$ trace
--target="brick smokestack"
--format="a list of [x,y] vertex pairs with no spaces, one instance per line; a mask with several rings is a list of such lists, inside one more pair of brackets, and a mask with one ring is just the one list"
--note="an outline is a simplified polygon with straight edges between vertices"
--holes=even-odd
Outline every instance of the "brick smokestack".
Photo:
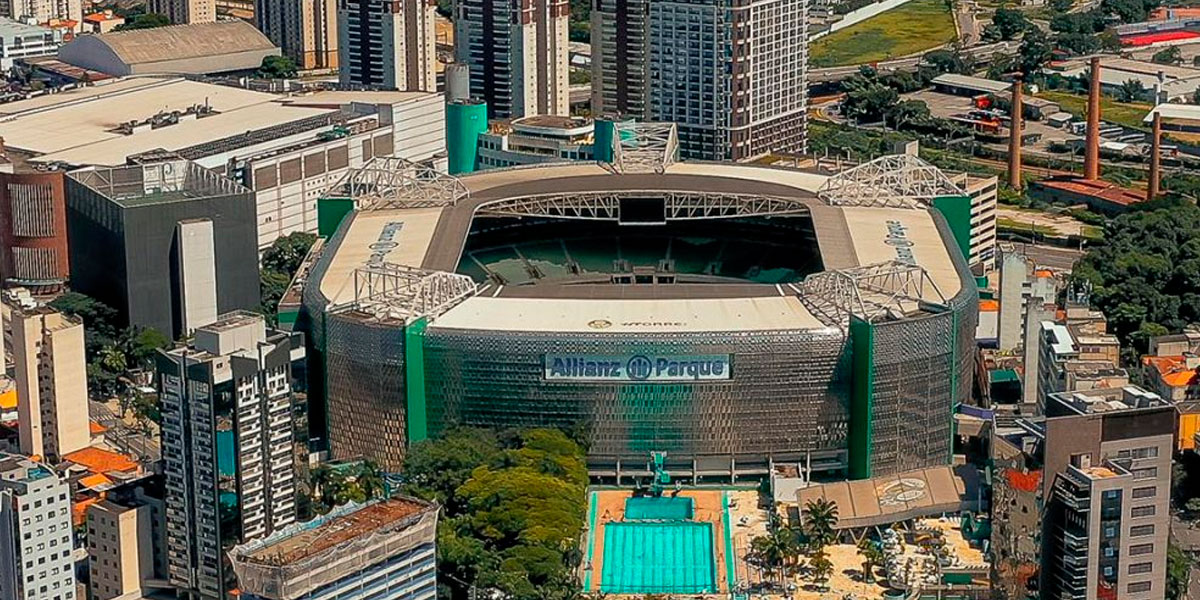
[[1023,109],[1022,79],[1018,75],[1012,85],[1009,151],[1009,184],[1011,188],[1020,190],[1022,186],[1022,159],[1021,155],[1022,141]]
[[1151,151],[1148,187],[1146,197],[1147,201],[1153,200],[1158,196],[1160,184],[1161,172],[1160,164],[1161,144],[1162,131],[1161,130],[1161,114],[1156,111],[1153,120]]
[[1100,127],[1101,72],[1100,57],[1091,58],[1090,81],[1087,114],[1087,127],[1085,145],[1084,178],[1088,180],[1098,180],[1100,175],[1100,159],[1099,155],[1100,139],[1099,131]]

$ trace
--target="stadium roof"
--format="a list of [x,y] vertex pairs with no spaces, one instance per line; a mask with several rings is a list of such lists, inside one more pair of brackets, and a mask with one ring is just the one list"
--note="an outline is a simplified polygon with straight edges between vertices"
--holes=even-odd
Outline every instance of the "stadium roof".
[[[449,274],[457,270],[472,221],[479,211],[495,212],[513,202],[534,202],[541,196],[568,203],[590,195],[676,194],[698,202],[713,196],[738,202],[751,202],[756,198],[775,198],[787,213],[807,212],[811,217],[825,270],[886,269],[910,259],[923,274],[915,287],[922,301],[940,304],[959,293],[964,283],[932,214],[928,210],[863,206],[830,206],[816,196],[827,177],[802,171],[733,164],[675,163],[663,173],[616,174],[595,164],[574,163],[487,171],[460,178],[468,193],[447,206],[355,211],[330,243],[318,289],[331,306],[350,306],[358,300],[363,269],[370,264],[389,263]],[[605,331],[742,331],[813,328],[827,325],[797,297],[802,293],[799,286],[738,282],[725,285],[667,285],[648,292],[636,286],[613,286],[606,281],[601,284],[494,286],[439,315],[434,327],[539,331],[597,331],[588,323],[596,319],[612,323]],[[916,305],[910,292],[905,310]]]
[[979,472],[969,464],[955,467],[945,466],[907,472],[896,475],[857,481],[845,481],[814,485],[797,491],[797,503],[802,507],[812,500],[823,499],[833,502],[838,510],[837,530],[884,525],[910,519],[978,509],[977,496],[980,485]]

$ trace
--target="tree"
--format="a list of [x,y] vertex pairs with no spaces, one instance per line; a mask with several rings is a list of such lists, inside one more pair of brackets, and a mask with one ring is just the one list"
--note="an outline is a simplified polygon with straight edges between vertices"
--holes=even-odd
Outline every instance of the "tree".
[[113,31],[124,31],[154,28],[168,26],[172,24],[169,18],[165,15],[154,13],[146,13],[138,16],[132,20],[120,25],[114,27]]
[[814,499],[805,504],[803,515],[804,527],[811,544],[818,548],[822,548],[833,542],[836,536],[835,532],[838,519],[838,509],[835,503],[826,499]]
[[298,70],[296,65],[290,57],[281,55],[277,56],[268,56],[264,57],[258,70],[255,75],[260,78],[265,79],[288,79],[296,77]]
[[1146,93],[1146,89],[1140,81],[1135,79],[1128,79],[1122,83],[1118,90],[1117,94],[1119,99],[1124,102],[1136,102]]
[[1051,0],[1049,4],[1052,12],[1056,14],[1066,14],[1074,5],[1074,0]]
[[874,567],[882,564],[885,558],[882,550],[878,544],[865,536],[857,545],[857,552],[863,559],[863,577],[864,581],[873,581],[874,577],[873,571]]
[[1029,29],[1032,25],[1025,15],[1018,10],[1006,7],[999,7],[994,14],[992,23],[984,29],[984,37],[992,41],[1005,41],[1012,40]]
[[899,94],[891,88],[873,79],[869,79],[860,75],[855,75],[842,84],[846,90],[846,95],[843,101],[843,114],[852,119],[861,123],[877,122],[883,119],[888,111],[899,102]]
[[918,100],[906,100],[892,107],[885,115],[885,120],[891,120],[893,127],[898,130],[902,129],[905,125],[921,123],[927,121],[931,116],[930,110],[924,101]]
[[1026,80],[1030,80],[1033,75],[1039,73],[1051,57],[1052,48],[1044,32],[1039,28],[1031,28],[1023,37],[1019,50],[1019,67]]
[[1183,62],[1181,51],[1178,46],[1170,46],[1155,53],[1152,58],[1152,62],[1165,65],[1177,65]]
[[378,465],[371,461],[364,461],[359,467],[356,477],[356,483],[368,499],[384,496],[386,489],[381,470]]
[[261,263],[262,268],[287,274],[291,276],[298,270],[309,251],[316,240],[316,235],[310,233],[296,232],[276,239],[272,244],[263,254]]
[[1189,580],[1189,574],[1192,564],[1191,558],[1174,543],[1169,540],[1167,554],[1167,592],[1166,599],[1171,600],[1183,600],[1186,596]]
[[819,550],[813,554],[809,560],[809,567],[814,581],[820,585],[824,585],[829,579],[833,573],[833,565],[824,550]]
[[1186,503],[1184,509],[1189,513],[1196,514],[1200,514],[1200,498],[1190,498]]
[[927,65],[938,74],[947,73],[954,73],[965,74],[970,72],[971,68],[958,49],[948,50],[940,49],[929,52],[923,56],[922,62]]

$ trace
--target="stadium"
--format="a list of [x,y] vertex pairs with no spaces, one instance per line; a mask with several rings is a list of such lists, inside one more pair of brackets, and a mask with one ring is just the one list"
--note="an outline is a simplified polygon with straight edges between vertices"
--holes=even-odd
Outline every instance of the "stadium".
[[408,445],[456,425],[504,427],[554,426],[578,433],[587,442],[591,475],[601,481],[647,475],[650,452],[665,452],[671,473],[699,482],[765,474],[777,463],[805,464],[812,471],[859,479],[950,463],[953,407],[970,393],[978,294],[964,258],[970,231],[969,199],[936,169],[910,156],[885,157],[831,177],[793,170],[735,164],[675,163],[664,153],[630,151],[607,164],[578,162],[492,170],[452,178],[397,159],[379,159],[351,175],[320,201],[321,229],[328,238],[306,275],[297,327],[306,331],[310,346],[312,398],[327,411],[328,442],[333,457],[365,456],[398,471]]

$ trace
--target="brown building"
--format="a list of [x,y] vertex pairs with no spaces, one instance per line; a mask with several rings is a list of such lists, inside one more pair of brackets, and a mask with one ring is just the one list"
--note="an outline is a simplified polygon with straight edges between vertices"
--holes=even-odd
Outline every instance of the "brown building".
[[280,47],[284,54],[292,59],[300,70],[336,69],[338,65],[338,25],[337,0],[256,0],[254,12],[256,25],[272,42]]
[[69,277],[68,239],[67,235],[64,172],[0,173],[0,277],[5,285],[18,285],[48,291],[61,287]]

